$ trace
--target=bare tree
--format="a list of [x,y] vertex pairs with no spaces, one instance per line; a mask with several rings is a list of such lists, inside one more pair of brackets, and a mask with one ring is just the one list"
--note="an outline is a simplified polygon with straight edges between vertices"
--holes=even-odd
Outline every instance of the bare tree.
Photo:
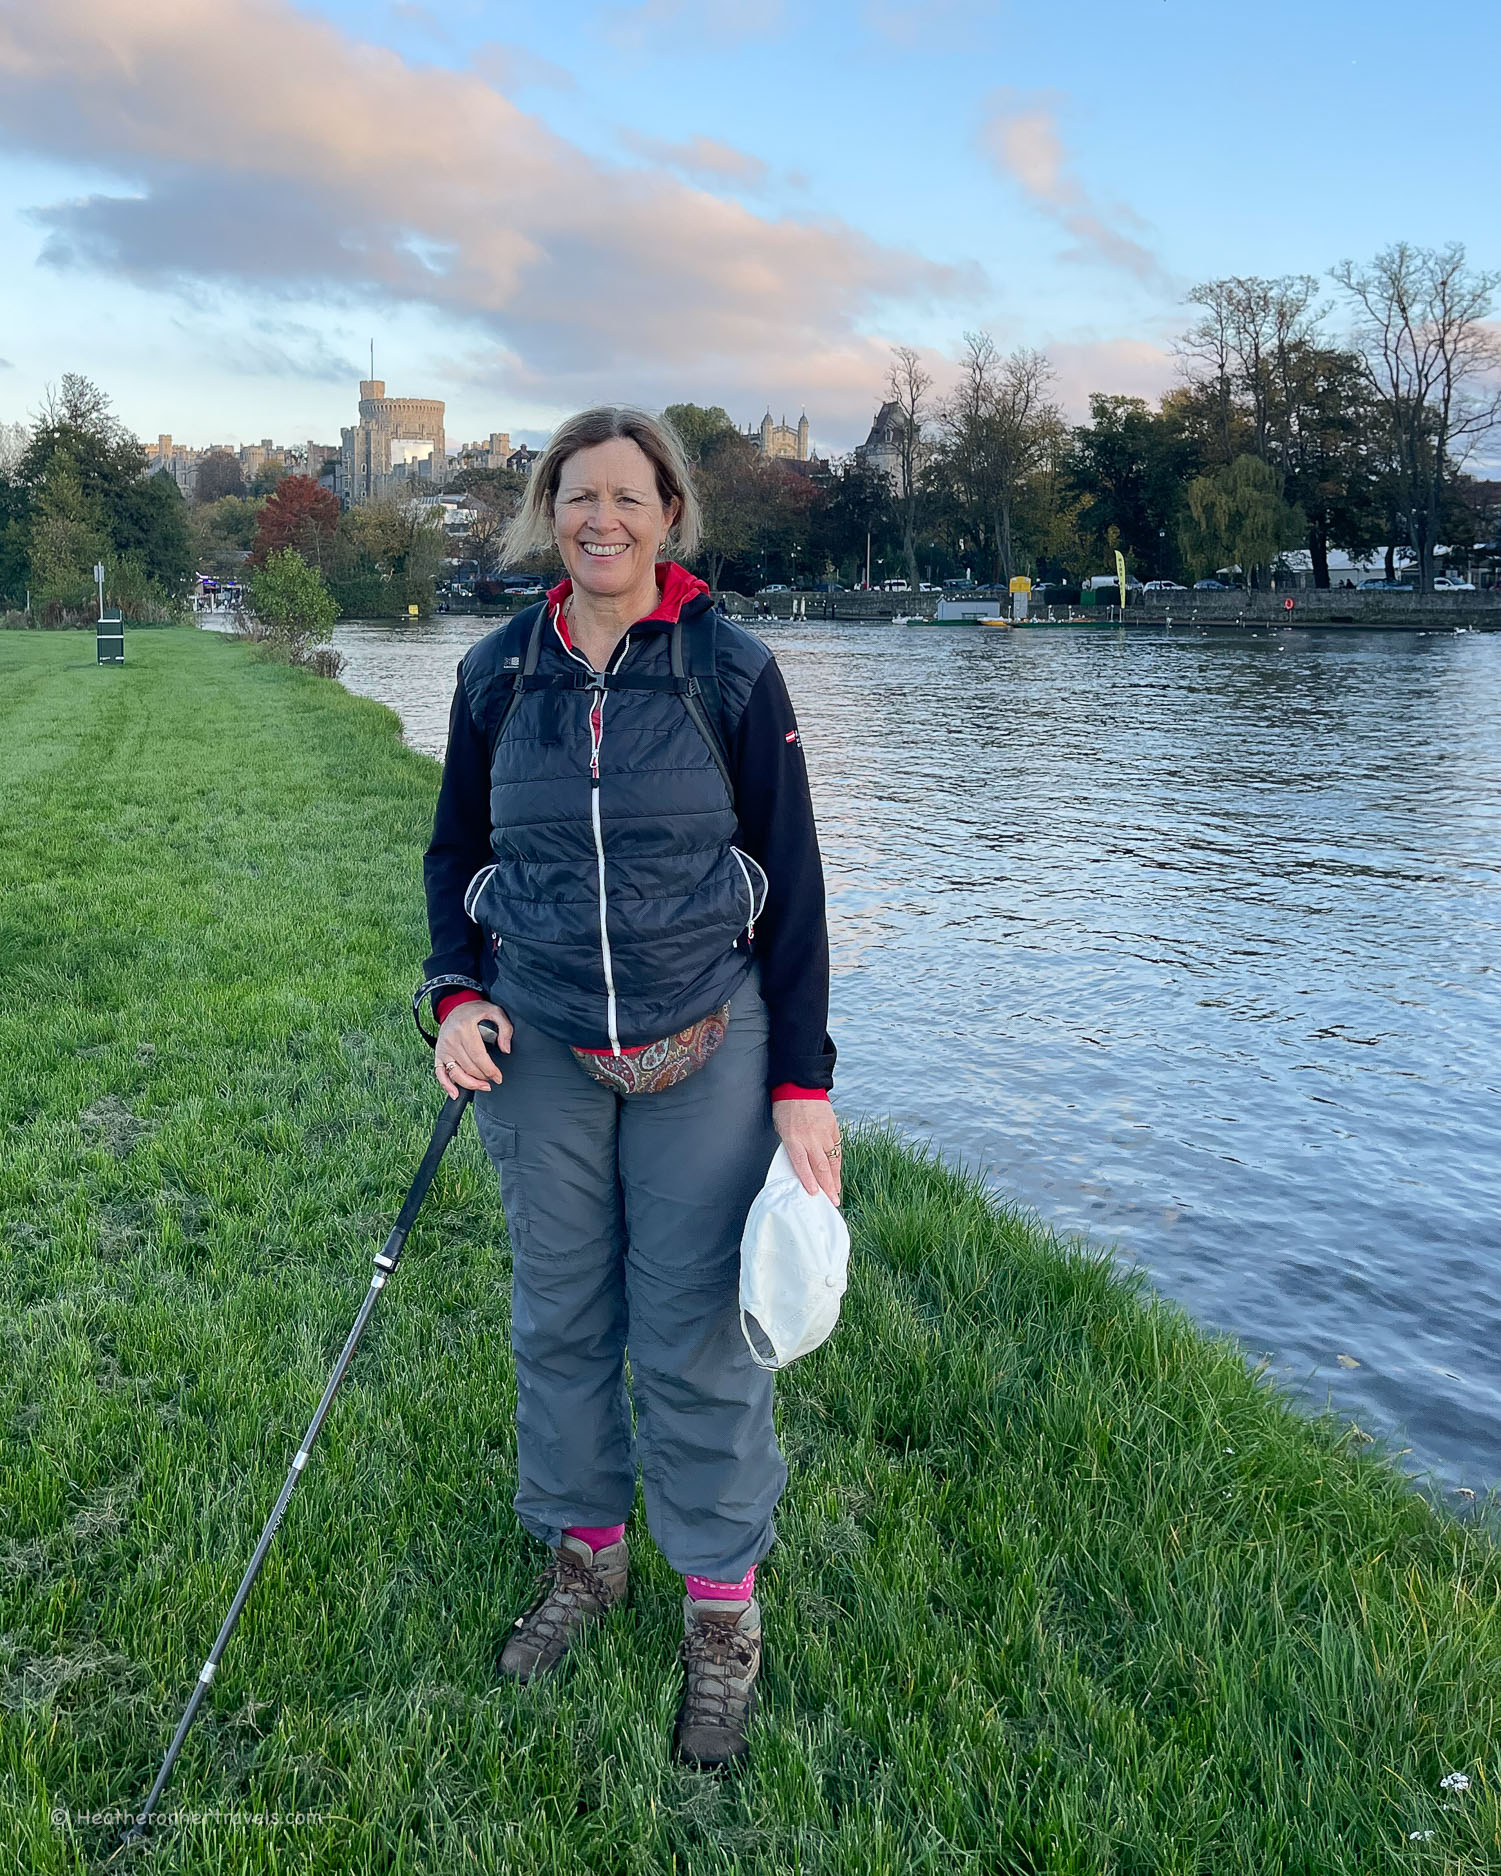
[[893,348],[893,361],[888,373],[886,389],[889,402],[896,407],[893,431],[898,457],[898,494],[902,527],[902,548],[910,587],[915,592],[919,584],[915,547],[916,515],[920,479],[926,456],[926,429],[929,413],[926,397],[932,385],[931,375],[923,368],[918,353],[908,346]]
[[987,332],[966,334],[960,381],[941,414],[947,474],[955,497],[983,538],[988,533],[998,578],[1009,580],[1017,568],[1016,527],[1018,509],[1035,483],[1051,477],[1063,434],[1062,414],[1048,393],[1054,373],[1044,353],[1022,349],[1002,358]]
[[31,432],[25,423],[0,421],[0,476],[9,477],[15,473],[30,441]]
[[[1291,418],[1289,395],[1295,355],[1312,340],[1323,312],[1315,303],[1318,287],[1313,276],[1292,275],[1274,278],[1228,277],[1202,283],[1190,291],[1189,302],[1204,308],[1202,318],[1178,341],[1186,377],[1212,391],[1216,413],[1217,442],[1222,461],[1228,463],[1244,450],[1281,470]],[[1249,420],[1249,437],[1236,420]]]
[[1369,380],[1381,403],[1388,429],[1394,482],[1403,519],[1418,562],[1420,590],[1431,591],[1443,500],[1447,489],[1480,438],[1501,424],[1501,385],[1494,377],[1501,364],[1501,343],[1486,324],[1501,273],[1470,270],[1462,243],[1428,250],[1400,242],[1382,252],[1366,267],[1345,260],[1331,274],[1353,301],[1357,312],[1356,338]]

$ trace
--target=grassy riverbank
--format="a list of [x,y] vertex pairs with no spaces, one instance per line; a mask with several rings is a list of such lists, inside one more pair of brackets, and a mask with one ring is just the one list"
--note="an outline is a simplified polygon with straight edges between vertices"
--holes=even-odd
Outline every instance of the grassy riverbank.
[[[327,1428],[166,1800],[198,1814],[127,1866],[186,1872],[1030,1872],[1478,1872],[1501,1866],[1501,1558],[1482,1533],[1446,1522],[1332,1426],[1300,1418],[1180,1317],[960,1179],[877,1135],[857,1142],[847,1171],[857,1266],[841,1334],[781,1385],[779,1418],[794,1477],[762,1588],[770,1645],[754,1766],[717,1783],[668,1764],[680,1590],[640,1530],[634,1603],[555,1685],[498,1688],[490,1662],[539,1559],[514,1532],[505,1241],[486,1163],[465,1128]],[[125,668],[100,670],[74,634],[0,637],[0,1114],[0,1869],[94,1870],[118,1832],[52,1816],[130,1808],[144,1794],[364,1286],[437,1104],[405,1005],[424,948],[418,866],[437,770],[401,747],[389,713],[206,634],[132,637]],[[316,1813],[313,1823],[257,1824],[263,1811]]]

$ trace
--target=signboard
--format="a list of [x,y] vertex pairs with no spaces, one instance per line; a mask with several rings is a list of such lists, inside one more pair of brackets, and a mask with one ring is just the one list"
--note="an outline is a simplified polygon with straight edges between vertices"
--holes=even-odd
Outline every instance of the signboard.
[[1126,582],[1126,572],[1123,554],[1120,550],[1115,550],[1115,559],[1121,606],[1125,608],[1127,595]]
[[124,664],[124,642],[122,613],[118,608],[101,609],[96,631],[96,658],[98,664]]
[[408,616],[415,617],[419,615],[419,607],[415,604],[409,604],[408,609]]
[[1029,616],[1029,599],[1031,588],[1031,580],[1024,576],[1012,577],[1009,583],[1009,590],[1012,597],[1012,621],[1026,620]]
[[1284,600],[1284,610],[1291,615],[1295,608],[1295,601],[1291,596]]

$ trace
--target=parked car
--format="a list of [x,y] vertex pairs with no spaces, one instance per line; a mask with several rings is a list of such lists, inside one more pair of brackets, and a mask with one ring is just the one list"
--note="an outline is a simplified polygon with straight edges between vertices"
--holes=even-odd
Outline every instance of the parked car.
[[[1092,576],[1084,582],[1084,587],[1099,592],[1119,588],[1119,579],[1116,573]],[[1127,575],[1125,582],[1127,592],[1134,591],[1139,592],[1143,590],[1142,584],[1135,576]]]
[[792,590],[788,585],[781,583],[772,583],[758,589],[757,597],[773,594],[787,594]]
[[1433,585],[1433,591],[1456,592],[1454,591],[1473,592],[1477,590],[1476,586],[1471,582],[1459,579],[1449,575],[1439,575],[1434,578]]
[[1193,590],[1200,591],[1227,591],[1234,590],[1227,583],[1211,578],[1195,581]]
[[1358,582],[1357,591],[1386,591],[1409,592],[1414,590],[1411,582],[1379,578],[1369,578]]
[[904,593],[910,590],[907,580],[903,578],[889,579],[884,582],[882,590],[894,593]]
[[1149,592],[1169,592],[1186,591],[1187,589],[1178,583],[1168,580],[1152,580],[1145,583],[1142,591]]

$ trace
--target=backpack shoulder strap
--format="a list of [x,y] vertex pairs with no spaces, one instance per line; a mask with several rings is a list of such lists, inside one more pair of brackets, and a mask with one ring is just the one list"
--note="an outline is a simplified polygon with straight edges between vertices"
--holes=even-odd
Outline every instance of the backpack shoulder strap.
[[670,640],[670,655],[673,678],[684,682],[683,697],[688,714],[701,734],[722,777],[733,804],[735,795],[723,722],[723,696],[717,669],[717,613],[708,607],[687,621],[680,619],[674,624]]
[[520,698],[520,677],[535,672],[547,615],[546,601],[525,609],[506,622],[477,662],[472,652],[460,668],[469,700],[471,714],[493,752]]

